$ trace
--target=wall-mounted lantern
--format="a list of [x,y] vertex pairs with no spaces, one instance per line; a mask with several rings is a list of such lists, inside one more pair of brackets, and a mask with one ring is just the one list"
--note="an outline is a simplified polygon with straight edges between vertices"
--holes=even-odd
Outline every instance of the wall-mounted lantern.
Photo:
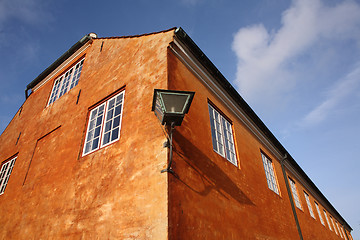
[[183,91],[176,91],[168,90],[154,89],[152,109],[162,125],[170,126],[168,143],[170,150],[170,157],[169,163],[167,168],[160,172],[173,172],[171,168],[172,158],[172,136],[173,130],[175,126],[180,126],[186,113],[188,113],[190,106],[194,96],[195,92]]
[[163,126],[165,124],[170,125],[174,122],[174,126],[180,126],[185,115],[189,110],[193,97],[195,93],[186,91],[179,91],[165,90],[155,89],[154,92],[152,110],[158,118]]

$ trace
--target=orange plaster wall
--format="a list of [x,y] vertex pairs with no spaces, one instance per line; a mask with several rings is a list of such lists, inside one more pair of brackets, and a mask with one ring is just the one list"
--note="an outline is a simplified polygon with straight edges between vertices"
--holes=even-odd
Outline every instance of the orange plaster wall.
[[[280,163],[276,158],[240,120],[221,100],[215,95],[169,50],[168,56],[169,60],[169,89],[189,91],[196,92],[189,112],[185,117],[182,126],[177,128],[174,134],[175,147],[173,168],[175,172],[174,176],[169,173],[169,239],[300,239],[298,233]],[[210,122],[208,108],[208,99],[233,122],[233,130],[238,161],[238,168],[213,151],[212,146]],[[296,209],[304,239],[342,239],[334,233],[330,231],[319,222],[314,222],[310,215],[302,210]],[[273,162],[279,186],[280,195],[276,194],[268,188],[261,156],[261,151],[267,155]],[[304,195],[300,194],[304,209],[306,205]],[[301,194],[303,190],[301,186],[298,190]]]
[[[342,239],[340,235],[336,235],[335,230],[334,232],[334,227],[330,219],[330,216],[333,216],[333,222],[336,218],[317,200],[311,195],[310,191],[303,186],[293,175],[288,173],[288,176],[295,181],[296,186],[298,194],[302,206],[302,210],[295,206],[304,239]],[[315,218],[311,217],[306,201],[304,194],[305,190],[309,196],[310,201]],[[322,218],[325,224],[325,226],[321,223],[314,201],[318,203]],[[331,230],[329,229],[328,224],[323,212],[323,208],[326,210],[328,219],[331,225]]]
[[[169,51],[169,89],[196,91],[189,113],[186,116],[181,127],[177,128],[174,134],[175,145],[174,166],[175,175],[169,175],[169,239],[295,239],[299,238],[281,170],[280,164],[271,154],[229,109],[202,83]],[[213,151],[212,146],[209,114],[208,109],[208,98],[232,121],[238,155],[238,168]],[[280,197],[268,188],[260,152],[262,150],[273,160],[280,187]]]
[[[4,194],[0,196],[0,239],[167,239],[168,235],[167,196],[167,175],[159,173],[167,164],[167,149],[163,147],[164,135],[155,116],[151,111],[153,88],[167,88],[167,47],[173,36],[172,31],[138,37],[107,39],[94,39],[91,45],[86,51],[86,57],[78,85],[51,105],[46,107],[55,77],[29,96],[22,107],[21,113],[17,113],[0,138],[0,161],[4,161],[16,153],[18,157]],[[85,134],[89,108],[116,91],[125,88],[125,96],[120,140],[82,158],[81,153]],[[17,145],[15,143],[20,131],[21,136]],[[81,89],[81,94],[77,105],[76,100]]]

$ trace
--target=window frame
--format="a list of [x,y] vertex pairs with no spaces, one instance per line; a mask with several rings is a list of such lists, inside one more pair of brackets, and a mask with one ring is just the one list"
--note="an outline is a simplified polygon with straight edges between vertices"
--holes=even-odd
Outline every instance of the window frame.
[[79,59],[79,60],[63,73],[55,79],[50,96],[48,101],[47,106],[49,106],[59,99],[73,88],[78,84],[83,66],[85,60],[85,56],[80,58]]
[[313,202],[315,203],[315,206],[317,210],[319,216],[320,222],[323,223],[321,224],[325,226],[325,223],[321,215],[321,212],[319,206],[317,202]]
[[[265,153],[261,152],[261,156],[263,164],[265,174],[268,186],[268,188],[278,195],[280,196],[280,189],[276,173],[275,168],[273,162]],[[274,186],[276,186],[276,192],[274,187]],[[268,172],[267,170],[268,168]],[[270,173],[270,177],[269,175]]]
[[[10,159],[3,162],[2,162],[0,170],[0,195],[4,194],[6,188],[11,174],[17,158],[17,156],[11,158]],[[7,167],[6,168],[6,169],[3,168]]]
[[344,239],[346,239],[345,231],[344,230],[342,225],[341,224],[339,228],[341,231]]
[[310,198],[309,194],[308,194],[304,191],[303,190],[305,198],[308,208],[309,212],[312,218],[313,216],[314,220],[315,218],[316,220],[314,212],[312,208],[311,201],[310,203]]
[[325,209],[323,209],[324,215],[326,220],[328,224],[329,229],[332,231],[332,230],[329,219],[328,220],[327,214]]
[[295,181],[292,178],[288,177],[290,184],[291,191],[293,196],[293,200],[294,200],[296,206],[301,210],[303,210],[300,199],[296,185]]
[[[225,158],[228,162],[232,163],[234,166],[238,167],[238,161],[234,133],[232,121],[228,118],[216,107],[208,100],[208,105],[210,124],[212,144],[214,152]],[[216,147],[215,145],[216,142]]]
[[[82,157],[92,153],[113,143],[119,140],[121,135],[121,128],[122,124],[123,110],[125,98],[125,88],[124,90],[118,91],[114,94],[99,103],[95,106],[89,110],[85,137],[82,152]],[[108,141],[104,143],[105,139],[104,138],[107,133],[111,134],[111,139],[114,130],[117,129],[117,137]],[[89,136],[90,132],[94,130],[94,134],[97,127],[100,127],[99,131],[99,135],[95,136],[96,137],[91,136],[89,141]],[[103,105],[103,111],[101,119],[99,125],[96,124],[99,118],[98,111]],[[92,144],[95,138],[99,138],[96,148],[93,148]],[[89,142],[91,142],[91,148],[88,152],[86,147]],[[119,118],[118,124],[114,127],[115,118]],[[110,130],[106,130],[107,124],[108,122],[111,125]],[[116,113],[116,108],[120,106],[119,114],[115,115]],[[108,113],[112,111],[111,118],[112,119],[108,119]],[[95,121],[95,126],[90,129],[93,120]],[[117,98],[122,95],[121,99],[118,105]],[[92,120],[92,116],[95,109],[97,112]],[[112,105],[110,104],[113,99],[114,101],[113,107],[107,108]]]
[[329,213],[329,217],[334,229],[335,233],[338,235],[339,235],[336,228],[334,221],[331,215]]

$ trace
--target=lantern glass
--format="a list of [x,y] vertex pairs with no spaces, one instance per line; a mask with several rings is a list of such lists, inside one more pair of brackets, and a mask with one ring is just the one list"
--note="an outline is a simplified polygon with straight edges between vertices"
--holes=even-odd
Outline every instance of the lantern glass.
[[178,91],[163,90],[155,89],[154,94],[152,110],[159,119],[162,124],[169,124],[173,123],[178,126],[181,125],[182,119],[183,121],[184,116],[188,111],[194,95],[194,92]]
[[185,108],[186,108],[186,104],[188,101],[190,97],[190,95],[188,94],[168,93],[160,93],[160,95],[163,101],[165,113],[169,113],[184,114]]

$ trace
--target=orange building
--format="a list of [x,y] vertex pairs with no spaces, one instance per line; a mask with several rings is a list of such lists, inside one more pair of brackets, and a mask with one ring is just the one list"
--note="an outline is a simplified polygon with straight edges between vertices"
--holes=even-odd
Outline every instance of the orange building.
[[[74,45],[27,86],[25,101],[0,137],[0,160],[1,164],[0,187],[0,239],[239,239],[341,239],[352,240],[351,228],[254,112],[187,34],[180,28],[138,36],[99,38],[94,34],[87,35]],[[172,139],[172,153],[164,144],[167,140],[167,128],[161,125],[152,111],[154,89],[165,89],[195,92],[190,109],[180,126],[175,127]],[[171,172],[161,172],[169,163],[171,154]]]

